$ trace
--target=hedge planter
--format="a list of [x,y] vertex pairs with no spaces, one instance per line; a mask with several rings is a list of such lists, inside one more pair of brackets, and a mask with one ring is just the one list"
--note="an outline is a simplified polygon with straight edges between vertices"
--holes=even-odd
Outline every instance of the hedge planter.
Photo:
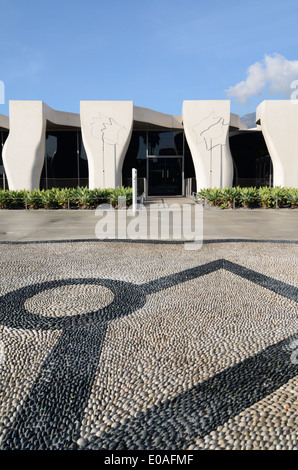
[[[125,198],[127,208],[132,205],[132,188],[128,187],[118,187],[114,189],[103,189],[99,188],[91,190],[86,187],[79,187],[77,188],[53,188],[46,190],[20,191],[0,190],[0,209],[69,209],[94,209],[101,204],[109,204],[116,208],[118,207],[118,197]],[[251,187],[246,188],[234,187],[228,188],[207,188],[200,191],[198,195],[210,204],[221,209],[230,209],[235,207],[252,208],[298,208],[298,188],[264,187],[259,188]]]
[[223,209],[240,206],[244,208],[258,208],[258,207],[266,209],[273,208],[298,208],[298,188],[266,187],[259,187],[261,188],[252,187],[244,188],[236,187],[230,188],[222,188],[224,189],[212,188],[203,189],[197,194],[204,198],[212,205]]
[[125,197],[127,206],[132,205],[132,188],[122,187],[107,189],[101,189],[99,188],[91,190],[86,187],[78,187],[76,188],[53,188],[46,190],[38,190],[28,191],[24,190],[20,191],[0,190],[0,209],[28,209],[32,210],[39,209],[85,209],[94,209],[101,204],[110,204],[116,208],[118,204],[118,197]]

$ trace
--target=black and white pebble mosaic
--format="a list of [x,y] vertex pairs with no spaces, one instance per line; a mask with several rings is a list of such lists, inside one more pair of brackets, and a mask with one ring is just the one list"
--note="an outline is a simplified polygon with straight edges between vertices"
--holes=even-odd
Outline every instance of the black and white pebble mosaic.
[[198,251],[185,250],[183,244],[139,243],[82,241],[83,242],[1,244],[0,297],[0,449],[56,450],[63,449],[151,450],[242,449],[298,449],[298,245],[291,243],[261,243],[253,242],[207,243]]

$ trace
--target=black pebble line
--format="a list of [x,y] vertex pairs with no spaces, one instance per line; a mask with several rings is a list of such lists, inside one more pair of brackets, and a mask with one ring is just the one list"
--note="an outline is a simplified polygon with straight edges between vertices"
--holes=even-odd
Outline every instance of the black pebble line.
[[222,264],[223,269],[231,272],[239,276],[256,284],[293,301],[298,302],[298,288],[292,285],[287,284],[282,281],[278,280],[237,264],[223,259]]
[[[93,238],[89,239],[78,239],[56,240],[48,240],[26,241],[0,241],[0,245],[27,245],[50,244],[80,243],[111,243],[109,244],[117,243],[140,244],[167,245],[185,245],[185,243],[192,243],[191,241],[189,242],[182,240],[154,240],[124,239],[102,239]],[[278,244],[298,244],[298,240],[294,240],[260,239],[253,239],[229,238],[221,239],[217,238],[215,239],[210,239],[202,240],[203,244],[204,245],[222,243],[243,243]]]
[[[20,412],[10,428],[8,433],[4,435],[0,448],[6,450],[38,450],[53,449],[60,450],[77,448],[76,442],[80,436],[80,430],[84,411],[87,406],[100,356],[108,321],[116,317],[128,314],[144,305],[146,299],[139,288],[129,283],[104,279],[67,279],[59,281],[51,281],[39,284],[31,285],[9,293],[0,298],[0,323],[16,328],[47,329],[64,328],[56,344],[42,365],[38,376]],[[111,289],[114,295],[114,301],[103,309],[74,317],[54,318],[32,314],[25,309],[24,304],[28,298],[50,288],[76,284],[93,284],[102,285]]]
[[[50,330],[70,328],[74,328],[81,325],[85,326],[103,321],[108,321],[128,314],[144,305],[146,298],[142,290],[137,285],[127,282],[115,280],[95,278],[68,278],[68,279],[49,281],[29,285],[10,292],[0,297],[0,324],[13,328],[32,329],[37,330],[41,329]],[[32,313],[25,308],[25,302],[30,298],[44,291],[68,285],[83,285],[96,285],[105,287],[111,290],[114,295],[113,302],[101,309],[96,310],[83,314],[59,317],[49,317],[42,315]]]
[[224,259],[219,259],[204,265],[189,269],[142,284],[144,290],[147,295],[149,294],[158,292],[176,285],[211,273],[221,269],[228,271],[282,296],[298,303],[298,288],[294,286],[265,275],[253,270]]
[[94,437],[81,449],[97,450],[101,449],[106,450],[186,450],[190,445],[195,443],[196,438],[203,437],[227,421],[273,392],[298,374],[298,366],[291,363],[290,355],[287,349],[289,338],[266,348],[261,352],[227,369],[174,398],[159,404],[137,417],[127,420],[127,424],[119,426],[113,433],[106,433],[102,438]]
[[182,271],[171,275],[165,276],[160,278],[141,285],[146,295],[156,293],[174,286],[200,277],[214,272],[222,268],[223,268],[223,260],[220,259],[209,263]]
[[20,413],[2,442],[1,448],[5,450],[44,450],[49,449],[64,450],[76,448],[74,444],[80,436],[80,429],[84,413],[92,387],[94,377],[101,351],[102,345],[106,330],[106,324],[101,324],[100,328],[90,326],[64,330],[55,346],[41,367],[40,373],[25,402]]
[[[56,346],[43,365],[38,379],[35,383],[19,415],[9,432],[3,438],[1,449],[58,449],[77,448],[77,440],[84,410],[90,394],[106,328],[106,321],[132,312],[145,304],[147,294],[154,293],[223,268],[297,302],[297,288],[225,260],[221,259],[204,265],[161,278],[139,286],[117,281],[92,279],[54,281],[56,287],[72,283],[94,283],[110,287],[116,297],[99,323],[99,312],[91,312],[91,317],[83,314],[85,324],[81,324],[78,315],[75,327],[65,324],[63,332]],[[204,435],[244,409],[278,388],[297,374],[297,368],[290,361],[289,354],[281,348],[289,343],[289,339],[267,348],[262,352],[232,367],[186,392],[171,401],[166,400],[165,404],[157,406],[140,417],[119,428],[111,438],[107,435],[107,440],[93,439],[90,444],[91,448],[122,449],[129,449],[139,441],[139,446],[145,446],[168,449],[170,442],[172,450],[188,446],[194,435]],[[5,295],[0,300],[0,322],[12,327],[17,327],[15,315],[12,322],[8,314],[17,311],[17,317],[21,323],[18,327],[24,327],[23,321],[28,313],[22,305],[27,298],[47,288],[53,287],[53,281],[41,284],[29,286]],[[52,329],[59,326],[53,324],[51,319],[42,318],[43,324],[38,324],[38,328],[46,328],[45,320],[50,322],[48,328]],[[29,317],[29,327],[34,328],[34,317]],[[138,428],[143,430],[143,434],[135,439]],[[70,369],[65,362],[65,358],[74,366]],[[97,326],[92,325],[97,319]],[[264,385],[266,379],[270,384]],[[42,320],[36,316],[37,322]]]

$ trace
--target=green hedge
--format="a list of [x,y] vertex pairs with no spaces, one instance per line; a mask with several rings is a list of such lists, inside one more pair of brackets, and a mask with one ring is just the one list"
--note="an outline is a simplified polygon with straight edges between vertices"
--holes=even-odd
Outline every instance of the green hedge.
[[108,203],[117,208],[118,196],[125,196],[127,206],[132,205],[132,188],[126,187],[118,187],[115,189],[95,189],[91,190],[86,187],[78,187],[76,188],[54,188],[46,190],[35,190],[31,191],[23,190],[18,191],[6,190],[0,190],[0,208],[5,209],[21,209],[25,208],[32,209],[37,209],[82,208],[82,209],[95,208],[100,204]]
[[202,190],[197,194],[207,200],[209,204],[219,207],[223,209],[227,208],[236,207],[255,208],[259,207],[266,208],[298,208],[298,188],[276,187],[266,187],[255,188],[257,187],[245,187],[247,188],[235,187],[225,188],[221,189],[217,188],[208,188]]
[[[5,209],[20,209],[24,208],[33,209],[83,208],[81,209],[95,208],[100,204],[107,203],[112,204],[113,207],[117,207],[119,196],[126,196],[127,207],[132,204],[132,188],[128,187],[118,187],[115,189],[95,189],[91,190],[86,187],[78,187],[76,188],[54,188],[46,190],[35,190],[31,191],[23,190],[18,191],[6,190],[0,190],[0,208]],[[298,188],[266,187],[257,188],[253,187],[242,188],[238,187],[221,188],[208,188],[202,190],[197,194],[207,200],[209,204],[222,208],[240,207],[257,208],[255,207],[272,208],[279,207],[298,208]]]

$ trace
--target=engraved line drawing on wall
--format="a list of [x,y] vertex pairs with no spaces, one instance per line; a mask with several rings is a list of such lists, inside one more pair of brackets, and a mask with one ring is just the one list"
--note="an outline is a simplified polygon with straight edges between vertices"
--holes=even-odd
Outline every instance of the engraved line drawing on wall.
[[220,187],[224,186],[223,185],[222,162],[222,148],[226,142],[226,137],[227,133],[225,128],[229,128],[229,123],[225,123],[224,117],[220,116],[215,116],[215,112],[213,110],[207,117],[202,120],[192,128],[193,131],[196,135],[198,145],[204,142],[206,149],[210,156],[210,187],[212,187],[212,150],[217,147],[220,147],[220,154],[219,158],[220,162]]
[[111,117],[109,117],[102,113],[98,113],[98,117],[93,117],[91,124],[91,133],[94,138],[102,140],[102,161],[103,183],[104,188],[105,186],[105,143],[114,147],[114,171],[116,174],[116,147],[119,142],[119,133],[123,130],[125,130],[125,126],[124,126]]
[[209,116],[202,120],[192,128],[193,131],[196,135],[198,144],[204,142],[207,150],[210,151],[215,147],[221,145],[221,146],[225,145],[226,136],[225,127],[230,126],[224,122],[224,118],[220,116],[215,116],[215,112],[213,110]]
[[111,145],[117,145],[119,138],[119,133],[126,128],[123,125],[119,123],[113,118],[107,116],[102,113],[97,113],[100,115],[97,117],[93,117],[91,124],[91,132],[93,137],[97,139],[102,139],[104,143]]

